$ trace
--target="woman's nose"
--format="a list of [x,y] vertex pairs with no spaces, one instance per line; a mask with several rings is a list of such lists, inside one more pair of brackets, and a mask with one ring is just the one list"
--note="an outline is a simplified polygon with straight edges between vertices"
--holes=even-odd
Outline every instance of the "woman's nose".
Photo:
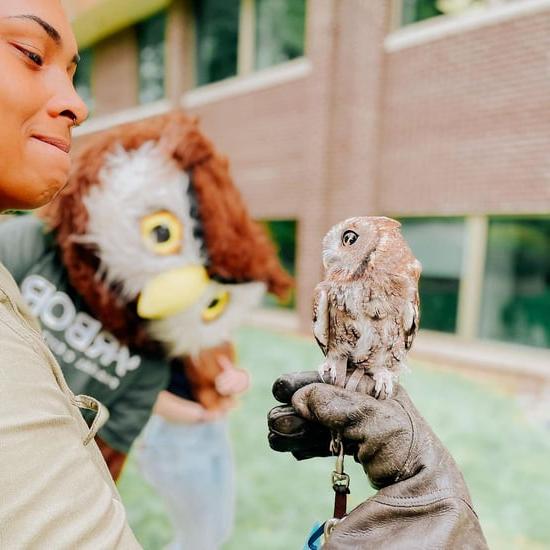
[[54,118],[61,117],[65,117],[73,122],[73,125],[79,125],[88,117],[88,108],[77,92],[70,77],[67,74],[65,78],[56,79],[52,97],[48,105],[48,114]]

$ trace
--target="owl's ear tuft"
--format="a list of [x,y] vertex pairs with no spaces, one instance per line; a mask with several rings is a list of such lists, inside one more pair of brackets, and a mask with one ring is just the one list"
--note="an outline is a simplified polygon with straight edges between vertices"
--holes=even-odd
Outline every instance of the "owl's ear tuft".
[[378,218],[378,219],[381,226],[388,229],[395,229],[400,228],[402,224],[398,221],[388,217],[382,216]]

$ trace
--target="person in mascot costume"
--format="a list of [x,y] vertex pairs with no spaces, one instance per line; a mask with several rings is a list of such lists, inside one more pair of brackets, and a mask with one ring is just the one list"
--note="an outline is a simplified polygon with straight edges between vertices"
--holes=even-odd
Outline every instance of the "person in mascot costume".
[[217,549],[227,536],[232,525],[233,499],[231,454],[226,431],[226,413],[234,404],[234,395],[248,388],[248,374],[235,367],[230,335],[267,291],[283,297],[293,282],[280,265],[275,249],[263,228],[251,219],[231,178],[227,162],[200,131],[197,122],[179,111],[152,120],[126,125],[90,139],[76,156],[70,182],[53,202],[36,216],[18,216],[0,224],[0,259],[15,277],[29,306],[41,322],[45,339],[60,363],[72,391],[99,399],[109,410],[109,417],[96,437],[114,478],[119,476],[129,449],[149,418],[156,399],[155,415],[145,432],[139,458],[146,477],[163,496],[174,525],[174,548]]

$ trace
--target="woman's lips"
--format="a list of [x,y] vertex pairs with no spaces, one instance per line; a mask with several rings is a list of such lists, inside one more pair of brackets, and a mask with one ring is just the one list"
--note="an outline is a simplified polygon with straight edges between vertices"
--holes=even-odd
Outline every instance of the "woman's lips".
[[55,147],[68,154],[70,152],[71,146],[70,142],[62,138],[38,135],[32,135],[33,138]]

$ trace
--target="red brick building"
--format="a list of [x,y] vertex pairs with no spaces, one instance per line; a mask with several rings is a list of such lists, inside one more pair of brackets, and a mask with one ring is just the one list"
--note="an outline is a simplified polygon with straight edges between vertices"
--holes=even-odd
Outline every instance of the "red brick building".
[[331,224],[351,215],[380,214],[401,218],[406,236],[424,265],[422,288],[424,337],[419,340],[419,351],[506,367],[527,369],[542,375],[550,371],[550,215],[550,0],[308,0],[153,0],[67,1],[83,52],[84,62],[77,85],[93,106],[93,116],[80,130],[79,140],[121,122],[158,115],[177,104],[200,116],[205,131],[231,160],[235,179],[257,219],[294,221],[296,229],[297,312],[301,327],[308,331],[312,290],[321,277],[320,240]]

